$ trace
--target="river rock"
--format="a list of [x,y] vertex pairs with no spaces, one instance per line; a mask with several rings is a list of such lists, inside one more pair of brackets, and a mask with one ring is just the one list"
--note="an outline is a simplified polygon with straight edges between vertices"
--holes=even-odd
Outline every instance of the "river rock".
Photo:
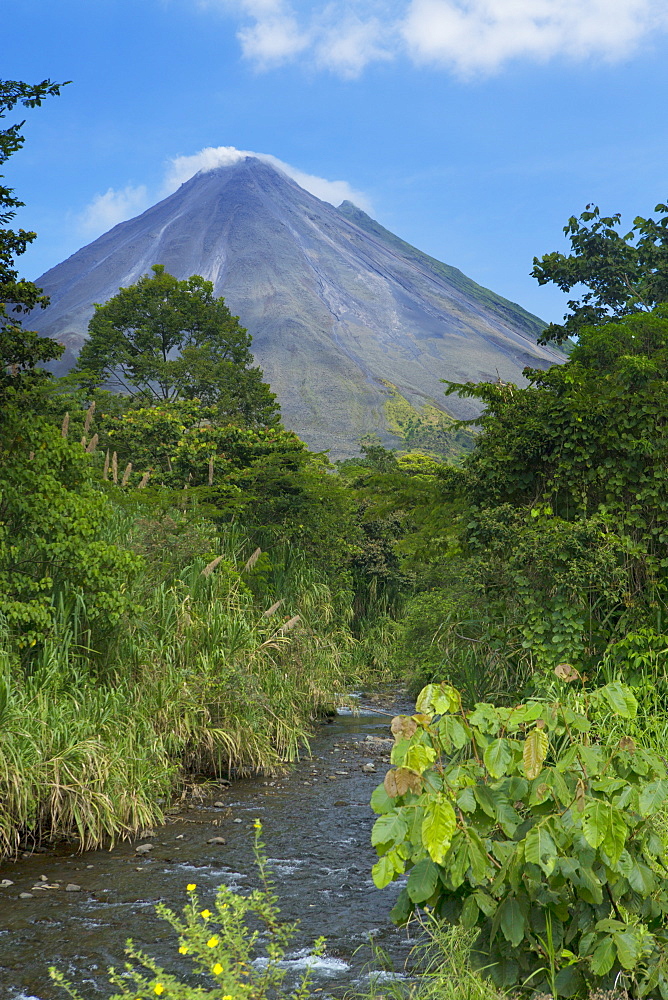
[[371,761],[362,765],[361,766],[361,770],[366,773],[370,773],[375,772],[376,769],[374,764]]
[[7,879],[4,879],[0,881],[0,887],[7,887],[12,885],[15,883],[11,880]]
[[220,836],[216,836],[208,839],[206,844],[224,845],[227,843],[226,839]]
[[65,887],[65,891],[70,892],[77,892],[81,891],[81,886],[77,884],[72,883],[68,883]]
[[214,803],[214,807],[217,808],[225,808],[225,803],[222,801],[215,801]]
[[135,847],[135,853],[139,855],[143,855],[147,854],[154,849],[154,844],[143,844]]
[[27,892],[23,892],[19,894],[19,898],[22,899],[30,899],[34,898],[32,893]]

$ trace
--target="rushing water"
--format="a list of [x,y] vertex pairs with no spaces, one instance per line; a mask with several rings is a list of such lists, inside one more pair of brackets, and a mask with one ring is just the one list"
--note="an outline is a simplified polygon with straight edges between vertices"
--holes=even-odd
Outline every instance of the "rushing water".
[[[304,967],[309,944],[321,933],[328,939],[326,954],[313,969],[324,994],[342,995],[346,987],[362,984],[372,961],[369,938],[391,955],[399,973],[411,947],[405,932],[392,928],[387,915],[398,893],[399,883],[378,892],[369,878],[375,855],[368,838],[374,818],[368,805],[371,792],[386,770],[390,747],[387,716],[368,711],[356,716],[344,713],[322,727],[312,744],[312,756],[297,763],[286,776],[268,780],[257,778],[236,781],[224,792],[219,789],[204,805],[187,808],[143,840],[106,850],[77,855],[61,851],[33,855],[2,867],[0,877],[14,883],[0,889],[0,997],[4,1000],[61,1000],[63,993],[48,979],[48,966],[55,965],[76,983],[85,1000],[101,1000],[112,992],[104,973],[109,965],[122,966],[124,944],[128,937],[171,970],[188,970],[187,960],[179,967],[174,934],[153,912],[159,900],[178,911],[185,904],[185,884],[195,881],[201,902],[209,906],[219,883],[244,891],[256,883],[251,847],[253,820],[259,816],[284,918],[302,922],[289,957],[292,970]],[[137,856],[134,849],[143,842],[155,845],[149,853]],[[207,843],[212,837],[225,837],[225,846]],[[65,891],[69,882],[81,887],[79,891]],[[375,774],[361,769],[374,762]],[[18,898],[21,892],[31,893],[32,898]]]

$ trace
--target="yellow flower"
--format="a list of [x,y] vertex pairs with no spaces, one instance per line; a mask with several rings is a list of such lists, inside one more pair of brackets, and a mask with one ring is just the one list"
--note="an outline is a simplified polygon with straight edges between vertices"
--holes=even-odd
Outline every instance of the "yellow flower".
[[223,967],[220,963],[216,963],[213,967],[212,971],[213,971],[214,974],[218,975],[222,973],[223,971]]
[[160,995],[164,992],[164,987],[162,984],[158,983],[154,986],[154,993],[159,996]]
[[233,998],[230,994],[223,996],[222,1000],[233,1000]]
[[211,911],[207,909],[206,909],[202,911],[201,910],[201,915],[206,921],[211,915]]
[[185,956],[188,952],[188,947],[182,944],[179,948],[179,953]]
[[207,942],[207,947],[212,948],[216,948],[219,943],[219,939],[218,937],[214,935]]
[[256,819],[253,824],[253,827],[257,830],[258,830],[262,829],[262,825],[259,819]]
[[191,883],[186,886],[188,892],[189,891],[193,891],[196,889],[196,885],[195,883]]

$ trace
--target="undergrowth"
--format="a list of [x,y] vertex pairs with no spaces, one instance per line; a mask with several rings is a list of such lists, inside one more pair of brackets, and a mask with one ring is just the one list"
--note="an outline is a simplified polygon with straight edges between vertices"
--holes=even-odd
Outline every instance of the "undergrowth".
[[253,569],[261,564],[259,552],[244,561],[236,544],[220,547],[213,559],[198,558],[178,567],[161,583],[141,578],[135,609],[113,635],[97,636],[87,627],[84,599],[61,601],[55,609],[52,633],[37,649],[20,650],[5,627],[0,635],[0,745],[0,854],[14,854],[22,844],[71,837],[85,850],[160,822],[164,804],[189,781],[225,774],[275,770],[307,746],[312,721],[330,707],[349,677],[352,640],[345,628],[333,622],[327,589],[320,579],[291,579],[289,603],[265,581],[260,595],[252,594]]

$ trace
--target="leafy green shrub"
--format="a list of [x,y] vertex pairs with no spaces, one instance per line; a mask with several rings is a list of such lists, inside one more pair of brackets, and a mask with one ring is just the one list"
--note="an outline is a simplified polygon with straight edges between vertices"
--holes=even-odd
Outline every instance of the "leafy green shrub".
[[444,677],[460,690],[465,704],[470,705],[480,700],[506,701],[516,695],[526,682],[530,672],[531,658],[523,654],[520,631],[511,628],[507,620],[492,613],[488,607],[477,607],[475,595],[454,593],[451,588],[439,588],[419,594],[410,599],[402,616],[394,655],[398,670],[406,678],[412,694],[417,694],[426,683]]
[[[410,874],[391,915],[398,922],[406,922],[417,905],[431,908],[439,919],[478,930],[472,958],[500,987],[528,984],[534,989],[548,989],[555,996],[583,996],[589,987],[610,988],[621,981],[641,996],[668,997],[668,860],[659,831],[660,813],[668,796],[667,770],[659,754],[639,747],[628,735],[609,747],[596,742],[589,715],[602,709],[630,721],[637,710],[633,693],[618,681],[590,693],[569,691],[561,701],[533,699],[511,709],[480,703],[471,712],[462,711],[460,694],[447,684],[429,685],[419,694],[415,716],[397,716],[391,726],[396,739],[391,758],[393,766],[371,799],[379,816],[371,837],[380,857],[373,870],[374,883],[381,888],[408,870]],[[572,667],[562,663],[556,673],[564,682],[580,677]]]
[[[128,941],[126,953],[132,962],[126,963],[124,972],[109,968],[109,982],[119,990],[108,1000],[154,1000],[157,996],[167,1000],[282,1000],[304,1000],[311,995],[309,968],[296,988],[288,992],[283,986],[287,968],[282,964],[298,924],[281,922],[278,901],[268,869],[261,836],[262,824],[256,819],[254,851],[262,886],[244,897],[221,885],[217,891],[214,912],[200,907],[195,884],[188,884],[189,901],[181,918],[161,903],[155,909],[179,935],[178,952],[192,963],[196,972],[204,981],[203,985],[191,985],[160,967],[157,962]],[[75,988],[56,968],[50,968],[50,976],[75,1000],[83,1000]],[[314,944],[313,955],[321,955],[324,950],[324,939],[320,938]]]

